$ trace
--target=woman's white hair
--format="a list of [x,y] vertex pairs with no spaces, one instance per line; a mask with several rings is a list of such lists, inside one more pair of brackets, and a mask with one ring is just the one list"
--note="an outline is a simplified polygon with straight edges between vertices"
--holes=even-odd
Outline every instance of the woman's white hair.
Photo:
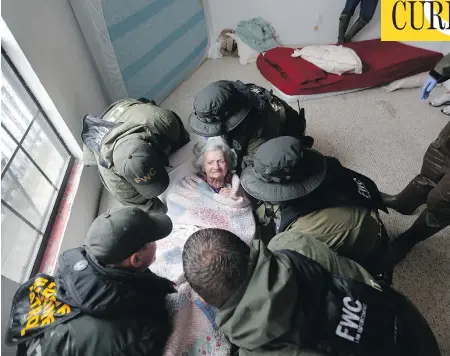
[[194,147],[193,152],[195,157],[193,162],[194,168],[200,172],[204,172],[204,153],[210,151],[214,151],[218,150],[222,152],[227,163],[228,169],[230,171],[235,170],[237,163],[237,156],[234,150],[233,150],[224,142],[222,138],[218,136],[219,137],[212,137],[205,141],[198,142]]

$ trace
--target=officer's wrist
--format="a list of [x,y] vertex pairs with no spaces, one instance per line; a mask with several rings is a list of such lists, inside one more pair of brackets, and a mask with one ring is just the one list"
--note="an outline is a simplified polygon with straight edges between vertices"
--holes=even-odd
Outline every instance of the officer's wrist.
[[436,71],[435,70],[431,70],[429,73],[430,77],[431,77],[437,81],[439,82],[442,78],[443,76]]

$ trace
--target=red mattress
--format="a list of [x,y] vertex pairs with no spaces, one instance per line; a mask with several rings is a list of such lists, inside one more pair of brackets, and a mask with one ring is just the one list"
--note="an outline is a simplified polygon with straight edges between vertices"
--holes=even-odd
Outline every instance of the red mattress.
[[258,55],[257,66],[262,75],[272,84],[287,95],[309,95],[380,86],[405,77],[431,70],[443,56],[441,53],[410,46],[397,42],[383,42],[379,39],[344,44],[345,46],[354,50],[360,58],[363,64],[363,74],[348,74],[338,75],[326,73],[300,57],[296,58],[292,57],[293,48],[279,47],[269,50],[263,55]]

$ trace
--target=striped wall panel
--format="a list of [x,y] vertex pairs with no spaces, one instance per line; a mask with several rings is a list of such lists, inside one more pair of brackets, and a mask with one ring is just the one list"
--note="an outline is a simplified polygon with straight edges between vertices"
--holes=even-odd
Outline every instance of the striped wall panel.
[[[114,92],[113,99],[117,100],[117,92],[134,98],[145,97],[160,102],[196,69],[205,57],[208,44],[208,39],[205,15],[199,0],[135,0],[131,1],[117,0],[77,0],[71,2],[85,37],[98,65],[106,86],[116,83],[120,76],[124,90]],[[101,48],[107,40],[108,50],[95,47],[97,41]],[[92,26],[86,26],[86,16],[93,22]],[[80,1],[89,4],[80,11]],[[99,33],[94,35],[86,31]],[[108,71],[112,77],[108,79]]]

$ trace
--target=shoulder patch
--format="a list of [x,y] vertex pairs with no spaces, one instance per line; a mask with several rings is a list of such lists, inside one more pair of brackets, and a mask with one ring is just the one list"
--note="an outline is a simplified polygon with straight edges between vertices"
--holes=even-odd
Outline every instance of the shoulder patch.
[[76,271],[81,271],[86,269],[88,265],[88,261],[86,260],[80,260],[74,265],[73,269]]
[[233,140],[232,144],[234,149],[238,151],[241,151],[242,150],[242,146],[241,145],[238,141],[234,140]]

